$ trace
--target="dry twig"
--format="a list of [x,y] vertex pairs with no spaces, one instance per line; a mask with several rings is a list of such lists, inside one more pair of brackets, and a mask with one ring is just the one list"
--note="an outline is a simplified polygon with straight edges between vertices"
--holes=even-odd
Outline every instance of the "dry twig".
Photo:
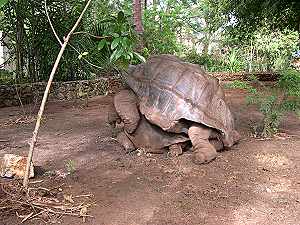
[[[6,183],[0,183],[0,196],[1,200],[0,205],[0,214],[4,216],[5,215],[17,215],[17,217],[22,219],[21,223],[33,219],[33,218],[42,220],[47,223],[61,218],[63,216],[73,216],[81,218],[85,221],[87,217],[92,218],[93,216],[88,214],[88,209],[96,204],[92,200],[92,194],[86,194],[74,196],[74,200],[71,202],[65,200],[64,196],[71,196],[70,194],[66,194],[59,192],[54,191],[55,189],[51,189],[37,186],[29,188],[27,191],[31,192],[27,195],[21,184],[16,181]],[[43,190],[50,191],[45,194],[40,195],[38,191],[34,192],[33,190]],[[48,221],[45,221],[45,214],[48,218]]]
[[64,38],[64,42],[57,57],[51,72],[43,97],[39,112],[38,113],[35,127],[31,141],[27,159],[27,163],[24,177],[23,184],[24,188],[28,188],[28,184],[30,168],[31,163],[33,155],[35,144],[37,140],[38,133],[42,117],[49,92],[54,76],[55,73],[58,67],[60,60],[67,45],[71,37],[71,36],[79,24],[84,14],[88,7],[91,2],[91,0],[89,0],[83,10],[81,14],[73,27],[66,37]]

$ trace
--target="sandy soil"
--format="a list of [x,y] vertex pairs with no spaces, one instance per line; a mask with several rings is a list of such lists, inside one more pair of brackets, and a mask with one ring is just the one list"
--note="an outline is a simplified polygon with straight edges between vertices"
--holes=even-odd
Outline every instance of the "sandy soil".
[[[213,162],[205,165],[194,165],[191,161],[191,154],[187,152],[177,158],[168,159],[166,155],[149,155],[133,153],[126,154],[118,144],[110,138],[114,132],[107,123],[108,114],[112,111],[112,96],[97,97],[89,100],[88,106],[82,106],[81,103],[64,102],[48,104],[40,132],[38,144],[34,156],[34,163],[45,172],[61,170],[66,171],[66,165],[70,160],[74,163],[75,171],[74,175],[59,179],[51,179],[39,174],[34,180],[44,179],[47,185],[54,186],[64,184],[63,188],[68,188],[69,192],[75,194],[92,193],[97,203],[89,212],[95,218],[88,218],[85,224],[104,225],[197,225],[205,224],[212,225],[295,225],[300,224],[300,120],[292,115],[288,115],[284,120],[281,126],[282,135],[266,140],[251,137],[251,127],[262,117],[254,107],[246,107],[244,103],[244,93],[237,91],[227,91],[227,97],[236,118],[236,125],[243,137],[239,144],[235,146],[229,151],[221,152]],[[0,109],[0,156],[6,153],[26,154],[33,129],[34,123],[27,123],[15,122],[20,116],[21,112],[20,108],[12,107]],[[81,219],[73,217],[63,217],[60,221],[52,222],[56,224],[76,225],[82,223]],[[10,225],[20,223],[21,219],[13,215],[6,217],[0,217],[0,224]],[[31,220],[27,224],[42,224],[37,220]],[[31,109],[32,105],[25,108]]]

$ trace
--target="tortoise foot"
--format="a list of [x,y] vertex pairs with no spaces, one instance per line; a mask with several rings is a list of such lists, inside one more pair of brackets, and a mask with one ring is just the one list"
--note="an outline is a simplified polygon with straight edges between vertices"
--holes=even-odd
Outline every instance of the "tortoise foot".
[[208,163],[217,157],[217,152],[213,146],[207,148],[203,148],[205,147],[195,150],[193,153],[192,159],[195,164],[201,164]]

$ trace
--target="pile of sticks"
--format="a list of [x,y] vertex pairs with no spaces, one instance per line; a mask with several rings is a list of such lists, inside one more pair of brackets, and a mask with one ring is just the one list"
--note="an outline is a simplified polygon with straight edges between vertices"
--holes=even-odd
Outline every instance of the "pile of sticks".
[[30,187],[26,190],[19,181],[12,181],[0,183],[0,213],[1,217],[12,218],[10,217],[16,216],[20,223],[31,220],[39,220],[45,223],[56,223],[61,220],[63,216],[72,216],[80,218],[85,222],[87,217],[92,218],[93,216],[89,215],[88,211],[90,207],[95,205],[92,194],[87,194],[75,196],[63,192],[62,185],[50,189],[34,185],[34,187]]

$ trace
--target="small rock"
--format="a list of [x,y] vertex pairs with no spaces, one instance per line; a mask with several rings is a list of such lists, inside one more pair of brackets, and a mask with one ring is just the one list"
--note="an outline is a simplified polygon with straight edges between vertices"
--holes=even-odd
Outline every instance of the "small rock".
[[[4,178],[15,178],[19,179],[24,177],[25,171],[26,170],[27,158],[25,157],[20,156],[12,154],[5,154],[1,160],[0,158],[0,176]],[[35,177],[34,176],[34,168],[33,163],[31,163],[30,168],[29,178]]]

